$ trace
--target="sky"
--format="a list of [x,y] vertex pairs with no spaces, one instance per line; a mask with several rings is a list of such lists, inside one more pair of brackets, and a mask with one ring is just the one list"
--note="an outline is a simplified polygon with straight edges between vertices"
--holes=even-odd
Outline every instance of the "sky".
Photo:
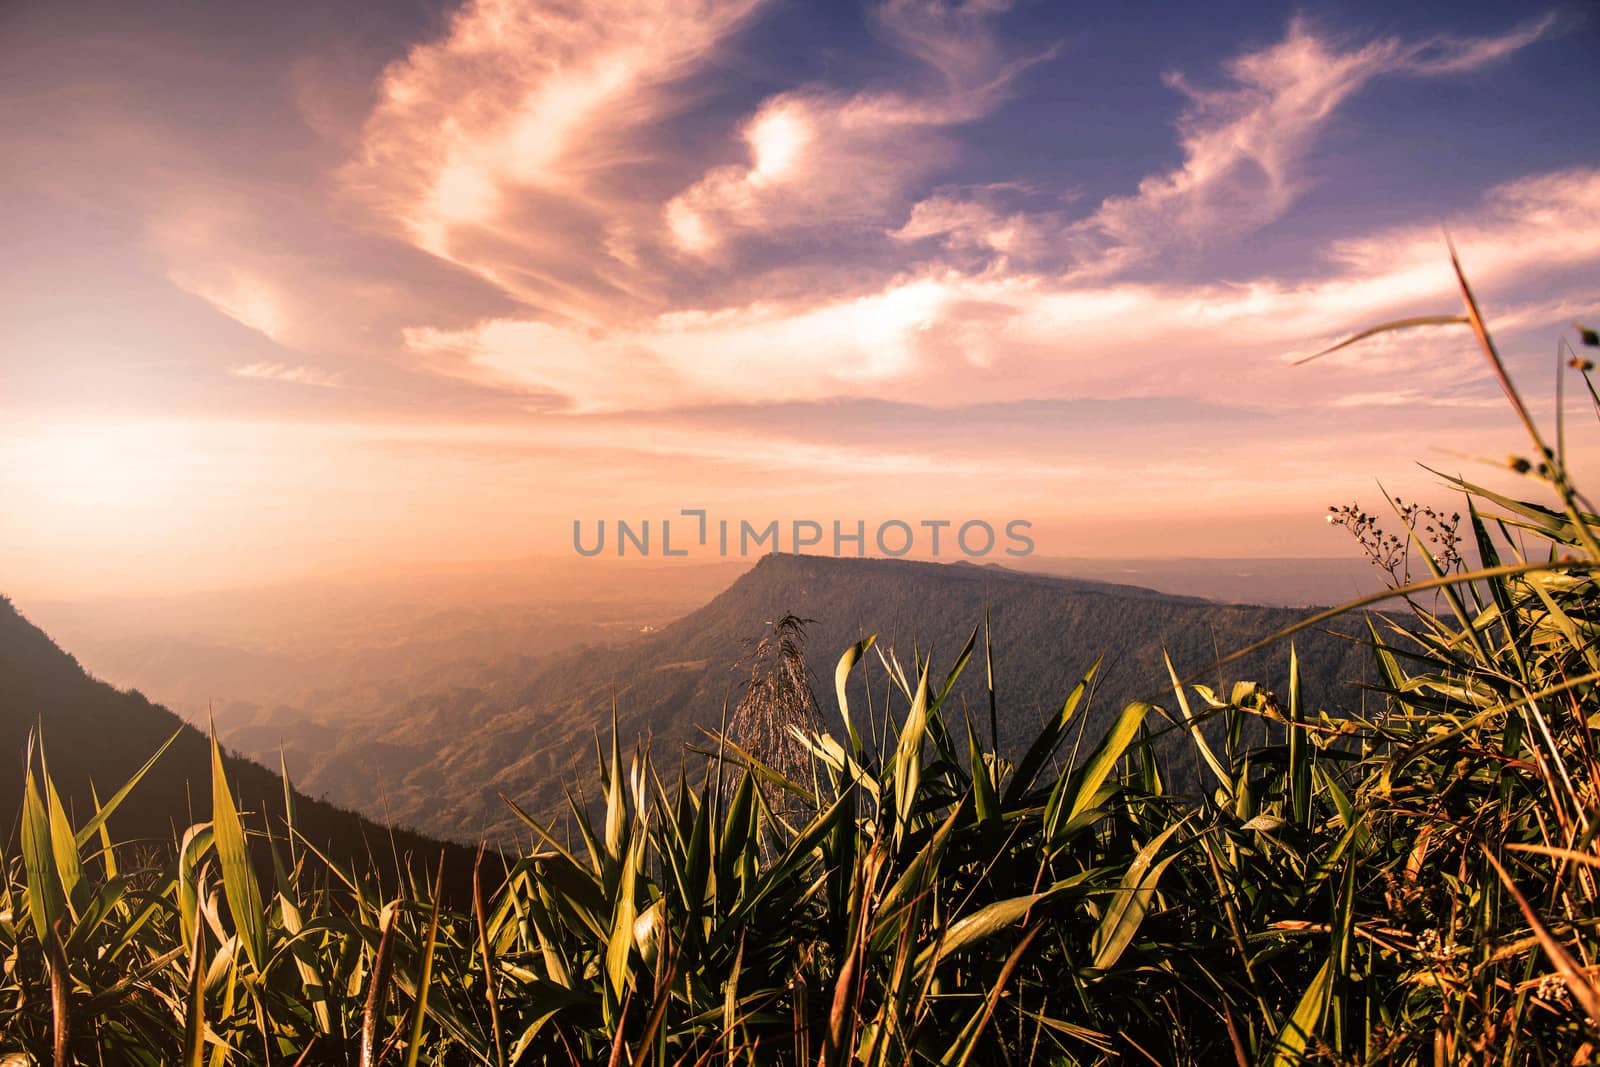
[[[1560,339],[1600,310],[1600,95],[1593,70],[1600,19],[1587,4],[1205,4],[886,0],[866,5],[765,0],[470,0],[464,3],[68,3],[0,5],[0,228],[0,590],[48,597],[214,588],[448,560],[571,557],[573,523],[659,520],[703,508],[712,520],[810,522],[879,525],[930,521],[1025,522],[1040,556],[1334,556],[1351,548],[1324,520],[1328,505],[1396,493],[1446,500],[1427,466],[1500,484],[1507,455],[1528,449],[1487,365],[1462,329],[1413,329],[1297,367],[1295,361],[1375,322],[1460,310],[1444,239],[1450,234],[1530,405],[1552,419]],[[1593,412],[1575,410],[1567,443],[1580,476],[1600,456]]]

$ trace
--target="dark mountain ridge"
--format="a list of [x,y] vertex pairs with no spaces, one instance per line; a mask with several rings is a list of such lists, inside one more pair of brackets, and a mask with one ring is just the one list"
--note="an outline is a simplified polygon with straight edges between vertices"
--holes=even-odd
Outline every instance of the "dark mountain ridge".
[[[76,661],[0,596],[0,811],[9,849],[15,845],[30,732],[40,730],[52,779],[77,824],[94,812],[92,789],[105,799],[130,778],[177,731],[178,736],[149,775],[136,788],[108,822],[115,839],[170,846],[190,824],[210,818],[211,760],[209,737],[135,691],[120,691],[88,675]],[[392,830],[328,802],[295,792],[296,830],[332,858],[361,870],[385,870],[392,885],[395,855],[430,870],[442,854],[450,887],[459,892],[470,886],[474,851],[403,829]],[[248,759],[225,755],[224,766],[248,826],[259,828],[264,817],[281,833],[286,791],[281,776]]]

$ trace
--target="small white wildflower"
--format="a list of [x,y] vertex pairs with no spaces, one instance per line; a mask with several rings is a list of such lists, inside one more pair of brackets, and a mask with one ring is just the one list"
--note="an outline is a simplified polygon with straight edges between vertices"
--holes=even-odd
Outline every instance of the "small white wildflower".
[[1570,992],[1566,983],[1560,975],[1553,973],[1541,976],[1534,994],[1537,999],[1551,1003],[1564,1005],[1570,1003]]

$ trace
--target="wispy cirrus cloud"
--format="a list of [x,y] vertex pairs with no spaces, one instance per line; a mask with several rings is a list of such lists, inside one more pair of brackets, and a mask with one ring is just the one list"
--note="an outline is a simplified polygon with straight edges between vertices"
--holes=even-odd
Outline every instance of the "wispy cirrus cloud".
[[206,181],[146,193],[152,202],[145,217],[145,244],[167,264],[165,278],[177,288],[205,302],[217,312],[271,341],[281,351],[340,364],[343,371],[363,362],[374,369],[390,363],[399,329],[421,312],[440,324],[463,325],[516,306],[479,282],[421,252],[357,226],[324,201],[267,186]]
[[848,93],[820,88],[801,88],[766,99],[738,131],[747,160],[713,168],[667,203],[663,218],[676,249],[697,256],[716,255],[726,242],[751,233],[767,237],[804,230],[877,227],[901,210],[911,185],[951,159],[958,149],[944,131],[984,118],[1005,99],[1019,73],[1055,54],[1053,49],[1019,57],[1008,57],[992,36],[988,22],[1009,8],[1009,3],[945,3],[938,0],[893,0],[877,9],[876,18],[889,42],[924,64],[924,89],[871,89]]
[[904,242],[937,237],[952,251],[979,249],[1000,256],[1058,253],[1080,276],[1110,279],[1173,249],[1194,250],[1240,238],[1282,218],[1314,181],[1303,165],[1313,146],[1341,105],[1382,77],[1428,78],[1469,73],[1503,59],[1559,29],[1561,20],[1552,13],[1498,35],[1474,38],[1441,35],[1411,42],[1391,37],[1356,44],[1320,31],[1307,18],[1292,19],[1281,42],[1236,56],[1223,65],[1224,83],[1205,88],[1178,71],[1166,74],[1165,82],[1187,100],[1176,124],[1184,161],[1176,168],[1144,177],[1134,192],[1106,197],[1091,215],[1071,221],[1062,213],[1000,213],[987,201],[941,193],[913,204],[905,223],[889,235]]
[[905,223],[887,234],[896,241],[913,242],[936,237],[949,252],[973,251],[1015,259],[1031,259],[1046,252],[1052,236],[1059,236],[1059,222],[1053,220],[1048,223],[1038,215],[1017,211],[1005,211],[981,199],[942,192],[914,203]]
[[333,389],[346,387],[342,375],[306,365],[294,365],[276,362],[259,361],[232,368],[231,373],[240,378]]
[[169,280],[179,288],[205,301],[236,322],[272,340],[282,340],[288,330],[290,321],[285,308],[285,296],[277,286],[266,279],[235,267],[226,267],[214,273],[201,273],[187,267],[176,267],[168,273]]
[[[475,298],[465,326],[459,298],[432,302],[373,263],[377,253],[343,271],[280,240],[235,205],[178,204],[158,233],[175,283],[276,342],[301,351],[371,349],[392,337],[427,370],[469,374],[477,384],[539,391],[547,404],[585,409],[700,401],[738,378],[738,367],[770,366],[769,388],[856,396],[868,382],[914,382],[921,368],[990,367],[994,322],[1029,313],[1023,301],[1096,293],[1101,307],[1124,307],[1118,279],[1173,246],[1212,246],[1280,219],[1309,184],[1301,164],[1320,131],[1342,103],[1378,77],[1464,74],[1511,54],[1554,30],[1551,17],[1490,37],[1347,42],[1296,19],[1277,43],[1225,61],[1221,88],[1199,89],[1185,76],[1168,76],[1188,101],[1177,123],[1184,161],[1080,217],[1019,209],[1003,195],[1007,180],[916,195],[930,179],[961,158],[960,127],[984,119],[1014,93],[1020,73],[1054,53],[1003,46],[992,30],[1009,3],[888,0],[871,13],[883,42],[913,65],[894,85],[850,90],[811,83],[766,96],[727,131],[740,161],[704,167],[670,138],[692,82],[760,8],[760,0],[659,0],[586,4],[470,0],[436,40],[415,45],[383,70],[353,158],[335,173],[336,188],[422,257],[444,262],[501,291],[505,307]],[[798,245],[816,250],[815,284],[785,274],[785,251]],[[370,312],[353,332],[348,307]],[[845,270],[826,270],[830,247]]]
[[522,300],[578,317],[588,317],[638,284],[624,263],[601,254],[608,232],[639,211],[627,194],[607,183],[657,155],[648,138],[650,123],[677,109],[673,84],[694,71],[756,8],[760,0],[631,0],[530,4],[506,0],[472,0],[454,15],[442,39],[414,47],[386,70],[377,87],[377,102],[363,128],[360,154],[339,175],[346,190],[373,208],[416,245],[475,273]]
[[1499,35],[1480,38],[1434,37],[1412,43],[1389,37],[1353,46],[1318,31],[1304,18],[1293,19],[1282,42],[1235,58],[1223,66],[1229,84],[1216,88],[1201,88],[1179,73],[1168,74],[1167,83],[1186,97],[1187,105],[1177,124],[1185,161],[1172,171],[1145,177],[1134,194],[1107,198],[1093,215],[1070,228],[1080,265],[1101,273],[1118,271],[1174,245],[1192,246],[1247,233],[1280,218],[1311,181],[1300,166],[1325,124],[1343,103],[1381,76],[1428,77],[1468,72],[1503,58],[1543,37],[1558,25],[1552,14]]
[[[1062,209],[1042,214],[1007,208],[1005,182],[912,197],[909,192],[958,147],[948,132],[989,113],[1010,92],[1017,73],[1039,57],[1007,55],[988,28],[1007,5],[895,0],[876,9],[886,39],[921,64],[921,87],[848,92],[811,85],[767,96],[734,131],[747,161],[715,166],[659,204],[655,225],[637,209],[604,228],[611,250],[624,232],[630,253],[609,257],[616,287],[590,285],[581,269],[531,302],[527,314],[496,315],[464,329],[419,322],[401,332],[405,350],[430,371],[520,396],[533,408],[574,412],[650,411],[741,401],[753,388],[773,399],[816,401],[890,393],[920,403],[1003,402],[1034,396],[1142,396],[1180,386],[1202,399],[1222,399],[1237,375],[1248,375],[1271,397],[1293,397],[1300,381],[1279,380],[1285,353],[1385,312],[1417,309],[1447,293],[1436,228],[1403,225],[1328,243],[1302,279],[1291,283],[1267,274],[1234,284],[1150,280],[1128,272],[1172,246],[1219,244],[1280,219],[1308,185],[1301,164],[1330,117],[1350,97],[1383,76],[1433,77],[1477,70],[1553,32],[1552,16],[1488,37],[1348,42],[1296,18],[1278,42],[1225,61],[1223,88],[1199,89],[1181,75],[1167,78],[1188,100],[1177,124],[1183,160],[1073,222]],[[1543,272],[1596,259],[1597,172],[1576,170],[1505,183],[1453,224],[1484,286],[1515,285],[1518,271]],[[741,241],[781,248],[787,242],[836,243],[844,256],[859,250],[863,232],[882,242],[882,267],[841,288],[798,290],[742,254]],[[687,292],[648,291],[663,247],[692,259],[751,265],[735,287],[719,291],[714,273]],[[502,183],[510,191],[541,182],[603,202],[605,162],[580,173],[555,164],[555,149],[540,166]],[[518,221],[502,211],[495,232],[524,236],[531,263],[579,232],[546,219]],[[409,98],[400,74],[431,67],[418,53],[389,75],[384,107]],[[489,7],[468,7],[441,48],[458,52]],[[598,143],[616,152],[638,131],[601,120]],[[1376,348],[1343,365],[1355,377],[1375,370]],[[542,98],[547,71],[535,65],[530,99]],[[1371,383],[1352,379],[1339,388],[1372,395]],[[1530,299],[1517,294],[1516,305],[1531,322]],[[660,86],[636,91],[659,106]],[[595,260],[594,231],[583,255]]]
[[385,70],[356,155],[338,174],[342,188],[415,246],[468,270],[549,318],[594,325],[669,303],[679,256],[719,258],[725,243],[751,233],[775,237],[804,229],[833,240],[850,227],[876,234],[903,209],[910,185],[958,156],[958,144],[944,134],[993,112],[1021,71],[1051,54],[1007,55],[987,29],[1009,3],[890,0],[871,12],[882,40],[916,66],[893,86],[843,90],[823,84],[802,85],[765,98],[731,130],[731,152],[744,160],[699,167],[665,132],[691,95],[690,84],[761,5],[761,0],[653,0],[649,3],[527,4],[509,0],[473,0],[456,13],[441,39],[416,46]]
[[[1312,277],[1292,284],[1264,276],[1244,284],[1169,284],[1099,281],[1036,272],[939,270],[900,278],[872,291],[823,301],[768,301],[709,310],[672,311],[610,331],[576,330],[500,318],[463,331],[413,330],[406,341],[438,371],[547,398],[570,411],[635,410],[738,401],[752,395],[808,400],[885,395],[934,404],[1010,401],[1043,396],[1149,396],[1175,390],[1198,399],[1229,400],[1239,380],[1248,380],[1263,403],[1303,403],[1304,374],[1294,375],[1287,363],[1340,333],[1388,316],[1437,311],[1453,299],[1438,229],[1403,225],[1334,244]],[[1529,305],[1528,285],[1600,259],[1600,171],[1580,169],[1511,182],[1488,193],[1476,211],[1453,221],[1451,227],[1480,286],[1527,325],[1548,325],[1549,291]],[[1419,388],[1460,377],[1459,346],[1448,346],[1434,362],[1389,354],[1380,346],[1353,355],[1319,376],[1320,399],[1331,401],[1345,391],[1370,393],[1373,375],[1400,370]]]

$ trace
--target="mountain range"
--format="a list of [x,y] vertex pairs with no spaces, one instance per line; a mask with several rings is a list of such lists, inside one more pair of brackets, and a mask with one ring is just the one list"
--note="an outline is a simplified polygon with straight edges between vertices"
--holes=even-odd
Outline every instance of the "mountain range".
[[[1015,571],[996,565],[774,555],[762,559],[702,606],[660,626],[626,624],[607,634],[586,617],[567,635],[546,612],[544,639],[524,653],[510,634],[479,646],[473,637],[487,625],[481,615],[454,637],[439,636],[454,657],[393,654],[388,670],[402,663],[426,668],[387,684],[381,657],[358,684],[319,689],[315,700],[225,704],[216,721],[226,746],[269,767],[283,763],[331,834],[355,849],[377,828],[340,809],[451,841],[516,844],[526,832],[502,797],[555,822],[566,808],[566,792],[591,779],[596,741],[608,735],[614,714],[624,744],[649,736],[658,765],[671,764],[683,744],[703,744],[743,695],[751,647],[785,614],[807,619],[806,650],[827,729],[841,729],[833,695],[833,667],[844,650],[866,635],[877,634],[878,648],[852,676],[851,707],[883,709],[891,660],[910,673],[918,656],[929,657],[940,680],[975,629],[988,620],[997,701],[995,723],[1002,749],[1022,744],[1100,656],[1106,657],[1082,725],[1090,739],[1129,698],[1171,703],[1163,651],[1184,676],[1303,617],[1305,611],[1217,602],[1122,584]],[[133,767],[178,727],[179,719],[135,692],[120,693],[90,678],[8,606],[0,631],[0,705],[13,758],[1,770],[14,777],[29,726],[42,714],[54,772],[70,744],[73,789],[93,778],[101,791],[134,756]],[[1371,657],[1352,637],[1357,622],[1345,619],[1340,632],[1306,631],[1295,638],[1304,692],[1324,706],[1359,704]],[[204,737],[190,730],[167,758],[161,796],[148,796],[142,832],[162,832],[190,817],[180,781],[206,783]],[[1207,682],[1249,680],[1280,688],[1287,674],[1288,646],[1247,656]],[[981,631],[979,651],[952,694],[988,730],[988,697]],[[240,762],[240,787],[266,806],[283,786],[264,766]],[[13,778],[0,777],[0,796],[19,796]],[[182,674],[182,656],[174,654],[162,669]],[[403,847],[427,849],[420,837]]]
[[[808,620],[806,649],[827,728],[841,729],[832,693],[834,667],[843,650],[870,633],[909,673],[918,654],[931,656],[939,679],[988,612],[996,683],[998,736],[1003,747],[1022,744],[1099,656],[1106,657],[1084,726],[1090,736],[1130,698],[1171,700],[1164,650],[1182,676],[1302,618],[1305,611],[1218,603],[1125,585],[1021,573],[997,566],[775,555],[766,557],[703,607],[657,630],[623,641],[501,663],[470,683],[457,681],[383,709],[323,707],[316,715],[281,707],[233,725],[228,743],[264,758],[282,751],[297,781],[337,802],[454,839],[514,840],[520,827],[501,795],[553,820],[565,809],[565,790],[592,777],[595,741],[607,736],[615,712],[623,743],[652,736],[656,761],[670,761],[683,744],[703,744],[743,695],[750,647],[787,613]],[[1307,631],[1296,638],[1304,691],[1327,706],[1358,704],[1363,693],[1349,683],[1369,677],[1369,654],[1349,637],[1356,624],[1346,620],[1343,634]],[[1249,680],[1280,687],[1288,672],[1286,645],[1249,656],[1228,668],[1226,681]],[[981,655],[953,693],[986,726],[989,701]],[[875,653],[864,670],[874,678],[872,695],[858,678],[851,696],[853,707],[882,706],[887,678]]]

